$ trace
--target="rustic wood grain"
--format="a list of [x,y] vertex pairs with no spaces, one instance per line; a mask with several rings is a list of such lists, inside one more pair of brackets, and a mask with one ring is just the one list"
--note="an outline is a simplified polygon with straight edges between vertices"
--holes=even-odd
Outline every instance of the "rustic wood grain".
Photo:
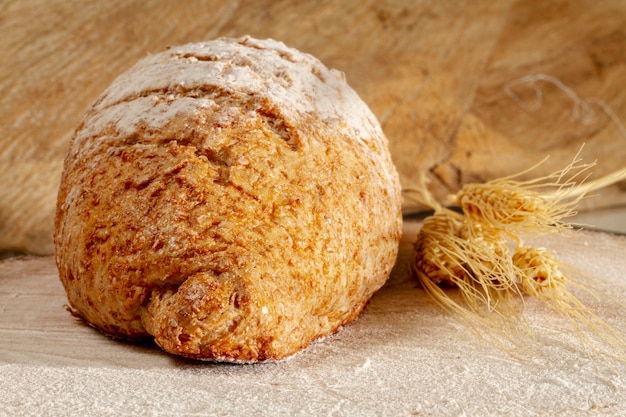
[[[538,82],[543,95],[542,101],[534,111],[527,111],[508,95],[505,90],[507,83],[532,74],[545,74],[555,77],[576,94],[579,99],[598,98],[611,108],[622,124],[626,123],[626,95],[623,86],[626,81],[626,3],[615,1],[562,1],[540,2],[528,0],[515,2],[510,9],[502,32],[477,86],[475,98],[469,111],[463,115],[456,138],[457,142],[448,159],[443,162],[441,179],[452,191],[461,183],[484,180],[521,171],[550,155],[551,160],[531,175],[543,175],[565,166],[582,146],[581,157],[590,162],[597,160],[594,177],[606,175],[626,167],[626,139],[624,126],[619,126],[596,104],[590,104],[589,111],[576,117],[575,104],[570,97],[550,83]],[[602,192],[602,196],[584,202],[583,207],[592,208],[622,204],[626,203],[626,182]],[[514,89],[529,107],[535,105],[535,92],[530,85],[519,85]],[[449,179],[445,173],[452,167],[461,175]]]
[[[467,181],[484,180],[518,171],[535,163],[548,153],[554,156],[539,173],[561,167],[586,142],[583,157],[600,162],[596,176],[624,166],[625,140],[608,117],[599,112],[587,125],[572,118],[572,103],[556,89],[546,86],[541,111],[527,112],[503,92],[506,82],[541,71],[559,78],[582,97],[594,96],[603,99],[621,120],[626,120],[626,3],[618,0],[535,1],[517,0],[460,2],[448,0],[324,1],[250,1],[193,0],[181,2],[159,0],[127,1],[4,0],[0,5],[0,211],[0,249],[47,254],[52,253],[52,221],[63,156],[70,136],[88,105],[118,75],[143,56],[174,44],[228,36],[272,37],[320,58],[329,66],[344,71],[350,84],[357,90],[379,118],[391,142],[390,146],[404,186],[415,185],[420,171],[428,174],[434,194],[441,199]],[[608,190],[588,206],[609,206],[626,202],[623,183]],[[517,90],[523,98],[532,98],[528,90]]]

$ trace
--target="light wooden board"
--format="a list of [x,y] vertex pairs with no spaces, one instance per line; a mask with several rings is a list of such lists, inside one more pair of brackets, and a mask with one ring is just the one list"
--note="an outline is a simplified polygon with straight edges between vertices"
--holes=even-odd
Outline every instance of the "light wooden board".
[[[572,116],[573,102],[563,93],[541,82],[544,100],[539,111],[527,112],[504,92],[507,82],[540,72],[557,77],[582,98],[592,96],[604,100],[622,121],[626,120],[626,2],[619,0],[536,1],[532,0],[483,0],[467,2],[448,0],[350,0],[346,1],[192,0],[182,2],[151,0],[68,1],[64,0],[4,0],[0,2],[0,198],[0,249],[52,254],[52,222],[56,195],[66,144],[86,108],[115,77],[145,55],[170,45],[225,36],[271,37],[317,56],[329,66],[340,69],[381,121],[404,186],[415,185],[420,171],[428,174],[433,192],[441,199],[467,181],[480,181],[525,169],[549,154],[553,157],[538,174],[562,168],[585,141],[584,158],[599,161],[598,176],[624,166],[626,139],[601,110],[583,123]],[[623,185],[603,192],[602,197],[587,201],[588,208],[626,203]],[[515,90],[526,103],[532,102],[534,89],[522,85]]]
[[[152,344],[134,344],[111,339],[77,321],[64,308],[65,298],[52,257],[23,257],[0,261],[0,416],[34,415],[61,416],[153,415],[162,416],[217,415],[221,416],[274,415],[392,416],[431,415],[529,416],[544,415],[562,416],[619,415],[626,407],[626,363],[614,363],[610,370],[596,357],[587,357],[575,338],[553,312],[531,301],[525,310],[529,321],[547,334],[540,340],[545,360],[530,356],[519,359],[488,345],[468,329],[436,307],[408,275],[407,264],[419,223],[408,223],[405,228],[399,260],[389,282],[375,296],[359,320],[285,362],[254,365],[222,365],[186,360],[165,354]],[[607,280],[615,297],[626,299],[626,237],[586,231],[568,238],[548,237],[536,242],[557,250],[561,258]],[[626,335],[626,311],[605,300],[582,299],[620,332]]]

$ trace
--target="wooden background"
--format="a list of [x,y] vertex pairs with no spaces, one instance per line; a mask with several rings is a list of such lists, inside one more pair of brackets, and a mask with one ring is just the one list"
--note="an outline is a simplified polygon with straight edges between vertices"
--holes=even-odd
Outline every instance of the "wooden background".
[[[0,0],[0,251],[26,251],[39,254],[52,254],[52,222],[63,157],[69,138],[87,106],[118,75],[146,54],[177,44],[226,36],[270,37],[318,57],[330,67],[340,69],[381,121],[404,186],[415,185],[418,172],[427,172],[435,195],[441,199],[467,181],[479,181],[523,170],[549,154],[553,157],[537,174],[563,167],[585,142],[583,158],[600,162],[594,176],[606,174],[624,166],[626,139],[606,113],[597,112],[584,121],[575,117],[572,99],[548,83],[539,83],[544,98],[538,111],[528,111],[505,92],[506,83],[541,72],[556,77],[580,97],[600,97],[623,122],[626,118],[626,1],[576,0],[572,1],[488,0],[465,2],[450,0],[352,0],[348,1],[194,0],[183,1],[147,0]],[[603,191],[601,197],[588,201],[587,209],[626,203],[626,186],[622,183]],[[518,85],[514,91],[530,106],[536,92],[528,85]]]

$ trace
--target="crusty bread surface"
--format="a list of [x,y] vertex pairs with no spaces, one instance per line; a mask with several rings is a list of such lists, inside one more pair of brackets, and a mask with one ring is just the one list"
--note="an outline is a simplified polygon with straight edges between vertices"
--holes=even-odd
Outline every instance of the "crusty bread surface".
[[146,57],[112,83],[88,110],[73,137],[65,161],[55,220],[56,263],[72,310],[91,325],[113,336],[129,338],[153,337],[165,351],[193,358],[220,361],[250,362],[283,359],[356,319],[376,290],[384,284],[395,262],[401,231],[401,196],[398,176],[390,158],[387,141],[375,117],[338,71],[327,69],[319,60],[274,41],[246,37],[183,45]]

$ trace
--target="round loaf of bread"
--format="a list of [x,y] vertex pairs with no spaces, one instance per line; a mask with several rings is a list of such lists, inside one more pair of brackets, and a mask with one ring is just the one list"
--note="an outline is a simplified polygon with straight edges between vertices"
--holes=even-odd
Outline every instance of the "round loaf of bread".
[[127,338],[153,337],[157,344],[170,353],[206,360],[246,362],[282,359],[291,355],[355,319],[389,275],[396,258],[401,231],[401,195],[398,177],[389,153],[387,140],[371,111],[346,82],[342,73],[327,69],[319,60],[272,40],[257,40],[249,37],[183,45],[146,57],[117,79],[91,106],[73,136],[65,161],[55,220],[56,263],[73,313],[109,335]]

